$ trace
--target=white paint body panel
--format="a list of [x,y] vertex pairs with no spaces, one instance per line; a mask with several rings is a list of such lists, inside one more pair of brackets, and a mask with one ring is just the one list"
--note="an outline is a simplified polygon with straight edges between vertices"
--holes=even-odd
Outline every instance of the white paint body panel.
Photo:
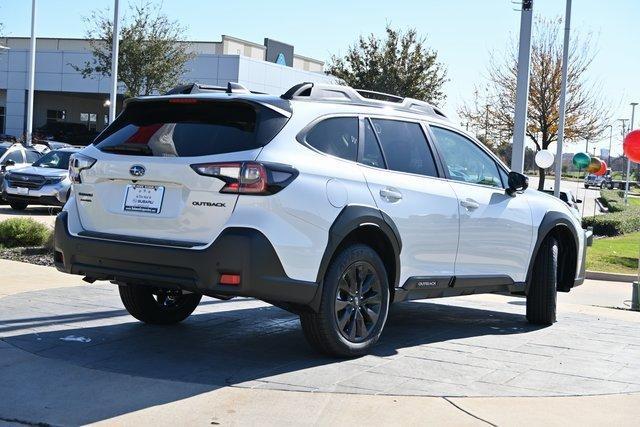
[[[531,255],[534,228],[531,215],[531,210],[526,196],[518,195],[514,197],[505,194],[505,189],[450,181],[459,201],[457,205],[460,217],[460,235],[455,272],[455,276],[485,276],[507,275],[517,282],[524,282]],[[478,204],[478,208],[470,208],[463,205]]]
[[[363,106],[292,101],[294,113],[282,131],[263,149],[196,158],[140,157],[104,153],[91,145],[81,152],[98,160],[93,167],[83,172],[83,184],[74,185],[72,196],[64,208],[69,214],[69,231],[75,235],[84,230],[170,240],[203,242],[207,247],[226,227],[249,227],[261,231],[272,244],[288,277],[299,280],[316,281],[329,236],[329,229],[345,206],[354,205],[378,208],[393,219],[402,241],[400,285],[411,276],[508,275],[515,281],[525,281],[540,222],[548,211],[560,211],[572,218],[580,241],[577,272],[580,268],[584,236],[580,225],[563,202],[533,189],[509,198],[503,190],[465,184],[440,178],[432,178],[371,168],[318,152],[298,142],[295,136],[310,122],[327,114],[374,115],[388,114],[394,117],[439,124],[438,119],[410,113]],[[300,174],[283,190],[272,196],[237,196],[218,193],[223,183],[215,178],[198,176],[188,165],[195,163],[252,160],[292,165]],[[143,164],[148,171],[139,184],[162,185],[166,187],[161,215],[122,212],[124,188],[133,181],[128,169],[135,164]],[[392,204],[379,196],[380,189],[393,187],[402,193],[402,200]],[[470,214],[460,207],[460,200],[473,199],[481,206]],[[226,203],[224,209],[193,205],[194,199]],[[80,193],[93,194],[91,202],[82,202]]]
[[[387,214],[394,222],[401,236],[403,247],[400,255],[401,269],[400,285],[410,277],[417,276],[454,276],[457,247],[458,249],[459,217],[457,210],[458,201],[450,184],[445,180],[423,176],[401,173],[364,166],[361,166],[373,197],[379,209]],[[403,197],[398,201],[383,196],[385,189],[397,192]]]

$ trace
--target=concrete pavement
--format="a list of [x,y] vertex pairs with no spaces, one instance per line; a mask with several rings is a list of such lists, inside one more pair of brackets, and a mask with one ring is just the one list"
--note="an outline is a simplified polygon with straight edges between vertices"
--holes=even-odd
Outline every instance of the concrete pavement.
[[[602,424],[633,425],[640,395],[625,393],[636,389],[640,356],[639,314],[589,305],[617,306],[623,303],[628,285],[591,282],[559,298],[560,322],[549,328],[531,329],[522,321],[523,299],[491,295],[402,304],[395,308],[387,330],[374,355],[347,361],[323,358],[308,349],[293,315],[252,300],[221,302],[207,301],[187,323],[171,328],[153,328],[134,322],[122,309],[112,285],[81,285],[79,278],[59,274],[49,268],[0,260],[3,281],[0,285],[0,358],[0,419],[75,425],[96,422],[127,425],[224,424],[276,425],[284,423],[323,425],[370,422],[414,425],[425,423],[467,425]],[[527,397],[490,397],[500,395],[513,396],[524,384]],[[597,393],[623,393],[596,397],[574,395]],[[569,396],[543,398],[548,392]],[[369,388],[382,384],[387,390],[376,391]]]
[[[575,181],[561,180],[561,190],[565,191],[569,191],[578,199],[582,200],[582,202],[579,206],[579,210],[583,216],[590,216],[602,214],[596,207],[595,199],[601,196],[599,189],[593,188],[585,189],[582,181]],[[545,181],[545,189],[553,189],[554,185],[554,176],[546,176]],[[538,188],[538,177],[532,176],[530,179],[530,188]]]

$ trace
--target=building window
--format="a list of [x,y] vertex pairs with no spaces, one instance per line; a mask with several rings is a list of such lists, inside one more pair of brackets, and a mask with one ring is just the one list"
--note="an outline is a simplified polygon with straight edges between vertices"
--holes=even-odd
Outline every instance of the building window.
[[47,112],[47,123],[62,121],[66,120],[66,110],[54,110],[48,109]]
[[0,107],[0,133],[4,133],[5,131],[5,107],[1,106]]
[[80,113],[80,122],[85,125],[86,125],[89,130],[96,130],[97,120],[97,113]]

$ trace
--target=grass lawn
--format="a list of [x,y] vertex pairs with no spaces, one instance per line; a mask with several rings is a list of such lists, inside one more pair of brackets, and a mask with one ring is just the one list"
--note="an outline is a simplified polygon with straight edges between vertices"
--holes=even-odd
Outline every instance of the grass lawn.
[[634,206],[640,206],[640,198],[634,197],[628,197],[628,199],[629,205]]
[[617,273],[633,274],[637,272],[638,264],[638,258],[640,251],[640,232],[620,236],[595,239],[592,247],[588,248],[587,253],[587,261],[586,266],[587,270]]

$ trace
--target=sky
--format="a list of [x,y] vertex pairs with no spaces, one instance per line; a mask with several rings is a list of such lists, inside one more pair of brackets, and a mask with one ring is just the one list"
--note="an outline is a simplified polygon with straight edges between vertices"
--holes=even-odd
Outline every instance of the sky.
[[[413,27],[427,40],[427,45],[437,51],[440,59],[446,65],[448,80],[445,87],[447,99],[443,106],[446,113],[457,122],[457,109],[472,98],[474,85],[482,87],[490,53],[504,51],[512,40],[517,40],[520,20],[519,3],[509,0],[349,0],[274,0],[270,1],[250,0],[155,0],[165,13],[185,26],[187,38],[191,40],[216,41],[224,34],[260,43],[267,37],[293,44],[296,53],[327,61],[334,54],[342,54],[362,34],[383,35],[386,23],[402,29]],[[612,111],[614,153],[621,152],[621,132],[619,118],[631,118],[630,101],[640,101],[640,31],[637,24],[640,15],[640,0],[573,0],[572,30],[583,34],[592,33],[598,47],[596,58],[588,74],[588,79],[599,84],[605,101]],[[37,33],[38,37],[83,37],[86,30],[82,17],[90,14],[92,10],[113,7],[113,0],[38,0]],[[29,36],[31,0],[0,0],[0,22],[4,24],[4,34],[10,36]],[[553,18],[564,15],[565,0],[534,0],[534,16]],[[140,0],[121,0],[120,10],[126,10],[129,3],[139,4]],[[608,133],[595,146],[609,147]],[[640,107],[636,116],[636,124],[640,128]],[[578,151],[574,145],[568,151]]]

